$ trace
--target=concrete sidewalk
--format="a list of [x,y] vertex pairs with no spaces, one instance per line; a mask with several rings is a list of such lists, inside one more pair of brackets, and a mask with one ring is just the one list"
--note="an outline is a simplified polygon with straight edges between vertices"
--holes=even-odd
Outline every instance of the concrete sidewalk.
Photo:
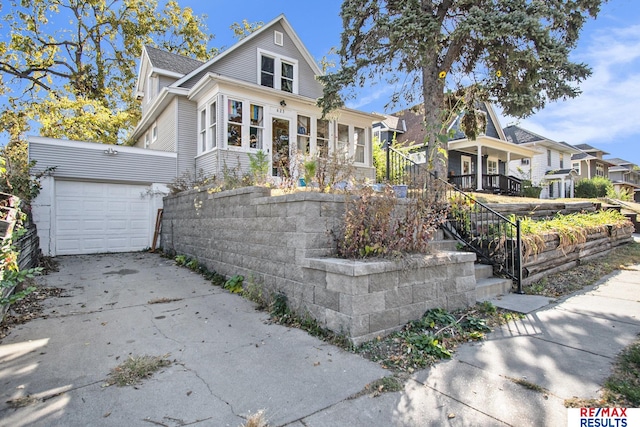
[[[267,323],[268,314],[256,311],[250,302],[211,285],[200,276],[155,254],[136,253],[65,257],[59,258],[60,271],[41,278],[46,285],[65,288],[65,297],[47,300],[47,317],[16,327],[0,345],[0,426],[185,426],[240,426],[248,415],[264,408],[271,426],[319,427],[324,426],[567,425],[563,399],[573,397],[598,397],[598,387],[609,374],[614,356],[640,333],[640,267],[612,275],[595,287],[530,314],[524,320],[496,330],[486,341],[462,346],[451,360],[414,374],[402,392],[350,398],[374,380],[391,374],[380,366],[314,338],[301,331]],[[131,355],[167,355],[174,363],[136,387],[104,387],[109,371]],[[15,409],[6,402],[28,395],[35,397],[28,405]],[[532,391],[511,381],[519,378],[547,389],[543,393]],[[177,300],[160,304],[148,303],[163,298]]]

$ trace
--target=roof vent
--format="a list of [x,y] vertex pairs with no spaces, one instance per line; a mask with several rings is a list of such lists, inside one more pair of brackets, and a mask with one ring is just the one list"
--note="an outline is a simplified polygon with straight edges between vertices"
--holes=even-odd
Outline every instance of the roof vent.
[[274,43],[279,46],[283,46],[283,33],[278,31],[274,31]]

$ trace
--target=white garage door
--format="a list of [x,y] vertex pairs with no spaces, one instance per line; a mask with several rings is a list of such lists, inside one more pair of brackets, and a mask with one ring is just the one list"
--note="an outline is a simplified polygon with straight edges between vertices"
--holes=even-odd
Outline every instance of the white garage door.
[[140,196],[146,193],[149,187],[142,185],[61,181],[55,181],[55,231],[56,253],[61,255],[99,253],[108,252],[125,252],[142,250],[149,247],[149,238],[151,229],[150,198]]

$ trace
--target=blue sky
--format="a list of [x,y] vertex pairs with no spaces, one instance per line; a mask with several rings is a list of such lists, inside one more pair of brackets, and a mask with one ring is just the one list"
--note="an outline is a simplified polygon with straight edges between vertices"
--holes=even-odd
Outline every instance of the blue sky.
[[[579,98],[549,104],[545,109],[524,120],[517,121],[513,118],[502,117],[501,125],[516,124],[548,138],[573,144],[586,143],[600,148],[610,153],[609,157],[619,157],[640,165],[640,68],[640,2],[636,0],[610,0],[603,8],[597,20],[588,21],[582,32],[578,48],[571,54],[574,60],[588,63],[593,68],[593,75],[581,85],[583,92]],[[302,41],[317,60],[326,55],[332,47],[338,46],[342,27],[339,13],[342,0],[311,1],[273,0],[267,2],[263,0],[177,0],[182,7],[190,6],[196,14],[207,14],[208,30],[216,35],[211,45],[218,47],[228,47],[236,43],[229,25],[244,20],[269,22],[281,13],[285,14]],[[385,112],[384,107],[393,91],[393,87],[377,86],[358,89],[358,97],[349,103],[350,107],[371,112]]]
[[[619,157],[640,165],[640,3],[636,0],[611,0],[603,6],[598,19],[588,21],[583,30],[578,47],[572,54],[572,59],[589,64],[593,71],[593,75],[581,85],[582,95],[574,99],[552,103],[529,118],[518,121],[514,118],[502,117],[501,125],[516,124],[548,138],[573,144],[588,143],[610,153],[609,157]],[[338,46],[342,26],[339,15],[341,0],[309,1],[274,0],[267,2],[260,0],[213,1],[189,0],[179,0],[181,6],[189,6],[198,14],[207,13],[209,30],[217,36],[213,42],[215,46],[230,46],[235,42],[229,27],[232,23],[244,20],[268,22],[283,12],[313,56],[318,59],[326,55],[332,46]],[[366,111],[383,112],[393,88],[377,86],[358,90],[358,97],[348,105]]]

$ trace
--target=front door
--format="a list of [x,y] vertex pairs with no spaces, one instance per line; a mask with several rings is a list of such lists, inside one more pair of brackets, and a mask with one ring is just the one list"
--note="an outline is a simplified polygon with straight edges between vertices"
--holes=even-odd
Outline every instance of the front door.
[[471,157],[467,156],[461,156],[461,162],[462,188],[466,189],[473,188],[473,178],[472,174],[473,174]]
[[290,120],[279,118],[272,118],[272,174],[277,177],[286,178],[290,176],[290,146],[289,142],[290,138]]

